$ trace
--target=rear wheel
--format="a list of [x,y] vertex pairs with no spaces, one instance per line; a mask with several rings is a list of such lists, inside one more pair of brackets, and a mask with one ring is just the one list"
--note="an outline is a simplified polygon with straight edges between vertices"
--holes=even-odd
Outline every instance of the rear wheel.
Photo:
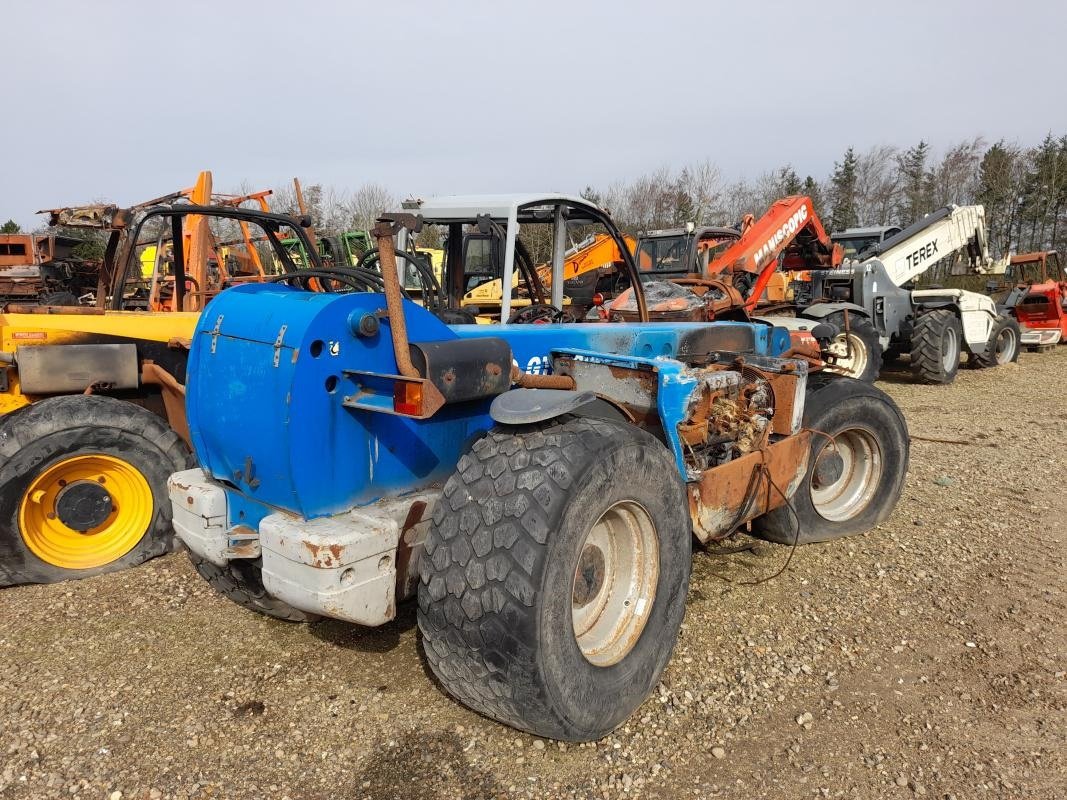
[[813,431],[808,467],[803,481],[792,497],[791,504],[772,511],[753,521],[753,531],[766,539],[786,544],[819,542],[863,532],[885,520],[893,510],[902,492],[909,454],[908,432],[903,416],[891,398],[871,384],[844,377],[817,375],[811,377],[805,402],[804,427]]
[[911,367],[913,375],[921,382],[931,384],[948,384],[954,380],[959,368],[961,353],[962,329],[956,311],[949,309],[938,309],[922,313],[915,319],[911,339]]
[[268,594],[263,586],[261,564],[259,560],[241,559],[230,560],[224,568],[190,553],[191,560],[198,573],[217,591],[244,608],[278,619],[291,622],[311,622],[321,619],[318,615],[300,610]]
[[824,352],[830,362],[845,371],[844,375],[861,380],[872,382],[877,379],[881,367],[882,349],[877,331],[869,319],[856,314],[849,314],[846,327],[846,316],[842,311],[826,316],[825,321],[836,326],[840,332],[829,344]]
[[493,430],[462,457],[436,509],[420,564],[419,625],[429,666],[444,688],[462,703],[491,718],[541,736],[573,741],[601,738],[628,718],[654,687],[671,655],[681,623],[689,578],[691,526],[685,489],[669,451],[650,435],[628,424],[573,417],[521,428]]
[[992,328],[985,353],[980,355],[972,353],[969,357],[969,363],[978,368],[984,368],[998,366],[1017,361],[1021,350],[1021,330],[1018,323],[1014,318],[1007,316],[1000,316]]
[[174,541],[166,482],[170,474],[189,467],[191,458],[184,444],[160,417],[132,403],[107,397],[78,395],[45,399],[6,417],[0,427],[0,558],[4,561],[9,583],[45,583],[94,575],[131,566],[171,550]]

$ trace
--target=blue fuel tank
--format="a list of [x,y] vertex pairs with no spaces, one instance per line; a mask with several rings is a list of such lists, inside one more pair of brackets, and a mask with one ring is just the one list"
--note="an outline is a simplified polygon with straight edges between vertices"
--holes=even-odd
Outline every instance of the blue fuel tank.
[[[368,386],[366,374],[394,375],[398,372],[387,320],[379,320],[386,303],[383,294],[306,292],[275,284],[254,284],[223,291],[203,312],[194,335],[189,363],[187,410],[193,443],[201,466],[209,475],[231,487],[230,524],[254,524],[273,508],[309,519],[339,513],[373,501],[440,483],[453,471],[460,455],[481,432],[492,426],[489,398],[445,405],[428,420],[344,406],[344,401]],[[499,337],[510,343],[514,362],[527,372],[545,372],[553,351],[577,350],[643,357],[690,357],[717,350],[777,355],[789,347],[788,331],[756,323],[681,323],[447,326],[426,310],[406,300],[404,306],[409,339],[413,342],[439,342],[460,338]]]

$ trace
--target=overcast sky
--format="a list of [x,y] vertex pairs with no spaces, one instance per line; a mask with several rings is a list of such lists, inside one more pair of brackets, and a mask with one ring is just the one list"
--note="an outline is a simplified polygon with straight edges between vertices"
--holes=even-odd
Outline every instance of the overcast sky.
[[190,185],[199,169],[211,168],[216,188],[281,186],[293,177],[348,188],[375,180],[403,195],[538,190],[574,191],[709,157],[731,178],[755,175],[790,162],[801,175],[824,176],[850,143],[860,151],[879,143],[908,146],[925,137],[937,150],[972,135],[1036,144],[1046,133],[1067,134],[1067,61],[1062,50],[1067,3],[933,0],[866,3],[844,0],[631,3],[614,0],[599,2],[274,2],[270,0],[154,2],[7,0],[0,11],[4,112],[0,121],[0,221],[12,217],[28,228],[38,224],[36,209],[106,199],[126,205]]

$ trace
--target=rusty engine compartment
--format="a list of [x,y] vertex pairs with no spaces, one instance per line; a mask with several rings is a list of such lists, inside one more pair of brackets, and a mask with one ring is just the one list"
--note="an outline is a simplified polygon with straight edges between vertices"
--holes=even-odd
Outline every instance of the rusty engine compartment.
[[[806,473],[811,441],[809,433],[802,429],[803,400],[807,385],[808,365],[804,360],[715,352],[682,364],[670,358],[641,369],[569,356],[556,357],[553,372],[571,378],[577,391],[590,391],[622,413],[630,422],[648,430],[674,449],[688,479],[691,513],[697,538],[704,543],[724,538],[748,521],[787,502]],[[661,411],[674,405],[673,398],[661,398],[662,393],[689,392],[684,415],[679,420],[663,419]]]

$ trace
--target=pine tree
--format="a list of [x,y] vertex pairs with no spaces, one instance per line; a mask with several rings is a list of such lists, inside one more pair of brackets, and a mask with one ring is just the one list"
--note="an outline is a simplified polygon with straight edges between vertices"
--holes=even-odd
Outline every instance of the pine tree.
[[580,193],[580,197],[596,205],[602,205],[602,198],[600,193],[595,188],[588,184],[585,189]]
[[780,196],[788,196],[801,194],[803,191],[803,185],[799,177],[791,165],[785,165],[779,169],[777,176],[777,188]]
[[0,234],[13,234],[20,233],[21,229],[20,225],[10,218],[9,220],[0,227]]
[[897,161],[898,173],[902,196],[900,206],[897,212],[898,219],[902,225],[908,225],[933,210],[933,203],[931,177],[927,167],[927,161],[929,154],[929,146],[923,139],[918,144],[898,156]]
[[842,162],[835,162],[834,171],[830,179],[831,207],[831,226],[833,230],[841,230],[859,225],[856,200],[857,186],[857,158],[851,145],[846,151]]
[[818,183],[812,176],[808,175],[803,182],[800,193],[811,198],[813,208],[816,214],[821,218],[824,214],[824,208],[822,187]]
[[1015,180],[1019,156],[1018,150],[1001,140],[992,145],[983,156],[979,169],[978,190],[976,200],[984,206],[989,233],[990,247],[995,254],[1006,255],[1014,248],[1012,232],[1016,222],[1017,204]]

